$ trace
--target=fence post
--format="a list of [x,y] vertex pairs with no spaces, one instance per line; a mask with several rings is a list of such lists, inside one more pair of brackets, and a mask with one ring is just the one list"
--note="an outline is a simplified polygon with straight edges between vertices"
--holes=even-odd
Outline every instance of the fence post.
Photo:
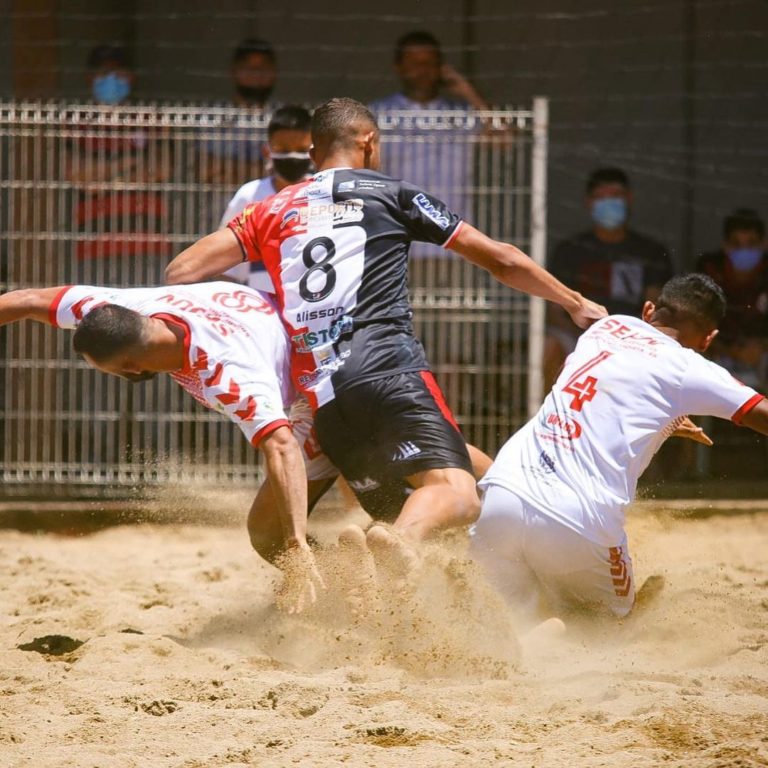
[[[533,101],[533,136],[531,168],[531,235],[530,256],[537,264],[544,266],[546,261],[547,235],[547,182],[549,103],[546,97],[536,97]],[[529,306],[528,373],[527,408],[529,419],[537,412],[543,398],[543,361],[545,326],[545,300],[538,298],[531,298]]]

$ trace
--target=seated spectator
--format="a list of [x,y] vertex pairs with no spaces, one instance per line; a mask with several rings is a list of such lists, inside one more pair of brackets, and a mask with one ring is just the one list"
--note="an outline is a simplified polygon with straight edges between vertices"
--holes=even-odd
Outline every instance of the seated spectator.
[[[569,238],[557,244],[549,264],[549,270],[561,280],[591,299],[605,306],[610,314],[638,315],[645,301],[655,301],[662,286],[674,273],[668,249],[659,243],[629,228],[628,221],[631,210],[632,194],[627,174],[619,168],[601,168],[592,172],[587,181],[585,202],[592,220],[592,228]],[[549,310],[544,363],[545,388],[551,387],[566,356],[574,349],[577,336],[558,311]]]
[[755,210],[740,207],[726,217],[723,224],[723,241],[720,249],[703,255],[697,262],[697,270],[710,276],[723,288],[727,304],[726,315],[712,350],[713,357],[738,378],[750,386],[764,390],[768,387],[768,256],[766,252],[765,223]]
[[[104,110],[94,111],[68,143],[65,161],[65,175],[75,186],[77,193],[74,210],[77,233],[76,256],[78,261],[105,260],[109,263],[109,281],[113,284],[129,284],[154,282],[160,279],[163,259],[171,254],[172,249],[164,234],[167,211],[163,193],[151,190],[151,185],[166,178],[169,172],[170,154],[157,135],[153,135],[146,129],[120,125],[105,125],[98,120]],[[104,44],[93,49],[88,56],[88,80],[94,100],[99,105],[117,108],[125,103],[132,91],[135,76],[124,48]],[[146,189],[137,189],[135,185],[147,185]]]
[[[271,173],[265,177],[248,182],[240,187],[228,204],[220,223],[222,229],[249,205],[264,199],[305,178],[311,166],[309,151],[312,143],[310,134],[311,116],[307,110],[299,106],[288,105],[277,110],[270,121],[267,131],[268,141],[262,148],[262,154]],[[240,264],[228,270],[225,274],[235,280],[258,290],[274,292],[273,285],[261,261]]]
[[[472,218],[472,206],[469,191],[472,185],[472,135],[467,129],[459,127],[437,127],[397,118],[398,124],[390,142],[388,131],[383,134],[385,145],[382,151],[382,171],[388,175],[406,180],[419,187],[432,190],[453,211],[464,218]],[[413,31],[401,37],[395,45],[394,67],[401,84],[401,91],[372,102],[370,107],[381,123],[386,123],[385,114],[396,111],[433,111],[483,109],[489,106],[468,80],[445,62],[438,40],[427,31]],[[411,256],[429,256],[447,260],[448,253],[433,246],[420,244],[411,248]]]
[[[276,107],[271,98],[277,76],[277,64],[275,52],[271,44],[263,40],[249,38],[240,42],[234,50],[230,69],[233,91],[232,104],[237,107],[250,109],[257,113],[268,113]],[[221,137],[207,140],[203,143],[203,156],[201,166],[201,180],[207,182],[232,184],[240,182],[244,179],[260,177],[263,173],[263,161],[260,142],[253,139],[253,130],[249,127],[224,125]]]

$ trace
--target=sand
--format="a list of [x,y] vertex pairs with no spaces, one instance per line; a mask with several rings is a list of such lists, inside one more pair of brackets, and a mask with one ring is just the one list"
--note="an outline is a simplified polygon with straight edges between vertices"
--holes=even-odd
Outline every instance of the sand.
[[[384,601],[376,615],[355,617],[333,587],[314,610],[299,617],[284,616],[273,608],[272,591],[278,573],[250,551],[243,529],[229,525],[149,524],[113,527],[91,535],[68,536],[0,531],[0,766],[201,768],[209,766],[569,766],[747,768],[768,764],[768,511],[696,518],[651,512],[631,516],[628,531],[638,579],[663,573],[667,588],[645,613],[620,624],[573,628],[564,636],[517,642],[513,619],[462,560],[460,542],[449,543],[452,554],[430,554],[424,582],[415,594]],[[59,656],[16,648],[48,635],[62,635],[84,644]]]

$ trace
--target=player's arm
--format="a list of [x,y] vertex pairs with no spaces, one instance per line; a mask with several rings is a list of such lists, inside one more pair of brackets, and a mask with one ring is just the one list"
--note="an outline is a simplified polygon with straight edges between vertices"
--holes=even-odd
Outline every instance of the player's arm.
[[288,425],[277,428],[261,441],[259,447],[264,456],[268,475],[283,535],[284,551],[277,564],[283,571],[283,582],[278,594],[279,603],[290,613],[298,613],[316,601],[318,590],[325,587],[306,537],[308,510],[306,470],[301,450]]
[[607,315],[605,308],[587,299],[579,293],[570,289],[514,246],[491,239],[464,221],[447,246],[467,260],[488,271],[500,282],[510,287],[545,299],[563,307],[579,327],[586,328],[593,322]]
[[219,230],[202,238],[176,256],[166,267],[165,278],[167,284],[187,284],[205,281],[224,272],[243,261],[243,252],[235,234],[229,228]]
[[0,325],[6,324],[26,319],[47,323],[51,322],[50,310],[58,296],[67,286],[58,286],[49,288],[35,289],[21,289],[9,292],[0,297]]
[[768,435],[768,400],[764,398],[760,401],[742,417],[741,425],[748,427],[761,434]]

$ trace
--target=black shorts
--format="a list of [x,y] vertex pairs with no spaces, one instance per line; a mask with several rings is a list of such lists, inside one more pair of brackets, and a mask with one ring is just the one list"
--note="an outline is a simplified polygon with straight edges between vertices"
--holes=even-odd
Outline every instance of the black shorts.
[[405,477],[431,469],[458,468],[472,472],[471,463],[463,437],[432,374],[426,371],[401,373],[358,384],[337,394],[334,400],[320,407],[315,415],[315,430],[322,449],[345,478],[366,511],[376,519],[395,519],[411,489]]

